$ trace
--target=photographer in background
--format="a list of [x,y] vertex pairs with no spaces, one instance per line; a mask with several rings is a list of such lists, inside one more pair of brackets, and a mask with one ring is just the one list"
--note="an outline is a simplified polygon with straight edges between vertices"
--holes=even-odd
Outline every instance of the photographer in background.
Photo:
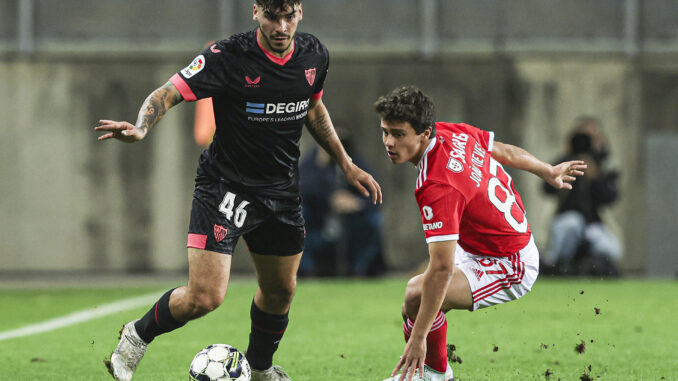
[[572,190],[566,192],[557,190],[545,183],[543,188],[545,192],[558,198],[558,207],[552,222],[549,252],[550,263],[546,263],[545,270],[550,267],[555,275],[604,275],[615,276],[619,274],[618,263],[623,254],[621,243],[603,223],[599,213],[600,209],[613,204],[619,197],[617,182],[619,171],[607,169],[605,164],[609,155],[609,146],[598,119],[584,115],[576,120],[570,135],[567,154],[554,161],[583,160],[588,164],[587,172],[573,184]]

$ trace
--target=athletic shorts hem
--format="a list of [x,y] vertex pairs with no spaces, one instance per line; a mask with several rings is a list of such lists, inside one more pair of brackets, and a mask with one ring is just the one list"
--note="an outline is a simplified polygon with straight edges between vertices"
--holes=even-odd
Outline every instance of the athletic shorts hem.
[[471,311],[519,299],[530,291],[538,276],[539,266],[539,253],[532,236],[529,243],[517,253],[508,257],[481,256],[470,254],[458,246],[455,255],[455,264],[465,275],[470,285],[473,301]]

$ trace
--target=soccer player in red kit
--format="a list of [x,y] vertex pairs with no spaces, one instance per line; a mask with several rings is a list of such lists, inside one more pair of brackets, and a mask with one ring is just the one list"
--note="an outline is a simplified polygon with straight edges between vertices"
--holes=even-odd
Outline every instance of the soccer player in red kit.
[[503,166],[529,171],[543,179],[556,188],[571,189],[571,182],[583,174],[586,164],[582,161],[569,161],[553,166],[538,159],[523,149],[494,140],[494,134],[463,123],[434,122],[434,106],[428,97],[415,87],[403,87],[379,98],[374,107],[381,118],[382,138],[389,158],[394,164],[413,163],[418,169],[415,191],[431,260],[425,272],[410,279],[407,285],[402,312],[405,322],[403,326],[406,342],[404,351],[388,381],[412,380],[445,381],[455,379],[446,357],[446,312],[452,309],[475,310],[517,299],[529,292],[538,275],[539,253],[534,242],[521,197],[515,190],[512,179]]

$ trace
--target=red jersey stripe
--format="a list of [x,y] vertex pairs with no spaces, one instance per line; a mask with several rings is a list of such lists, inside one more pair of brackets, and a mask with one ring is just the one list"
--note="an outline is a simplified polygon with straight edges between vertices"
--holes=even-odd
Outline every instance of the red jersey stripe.
[[191,102],[197,100],[196,96],[188,85],[182,77],[177,73],[171,77],[169,81],[174,85],[182,96],[185,101]]
[[320,90],[318,93],[314,94],[313,95],[311,98],[312,101],[316,101],[322,98],[324,91],[325,90]]

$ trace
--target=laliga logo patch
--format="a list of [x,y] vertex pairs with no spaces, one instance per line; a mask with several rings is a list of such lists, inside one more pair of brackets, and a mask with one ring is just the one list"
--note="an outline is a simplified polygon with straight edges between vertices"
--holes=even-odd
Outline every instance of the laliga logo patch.
[[181,73],[186,79],[190,78],[201,71],[205,66],[205,57],[202,55],[198,55],[191,63],[191,64],[182,70],[181,69]]
[[455,173],[460,173],[464,171],[464,166],[461,162],[454,158],[450,157],[448,162],[447,165],[447,169],[448,169]]

